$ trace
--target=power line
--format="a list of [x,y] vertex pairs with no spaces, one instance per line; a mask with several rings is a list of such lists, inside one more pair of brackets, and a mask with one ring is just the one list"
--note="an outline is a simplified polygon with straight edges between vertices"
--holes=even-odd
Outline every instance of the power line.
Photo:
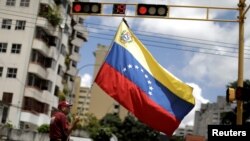
[[[230,53],[236,53],[238,52],[229,51],[214,49],[198,46],[185,45],[174,43],[165,42],[161,41],[157,41],[146,39],[141,39],[142,41],[149,42],[164,44],[166,44],[178,46],[193,48],[198,48],[202,49],[211,50],[223,52]],[[223,55],[216,53],[209,53],[207,54],[219,55],[223,56],[236,57],[236,56],[227,55]],[[113,37],[113,34],[106,34],[102,33],[102,35],[111,36]],[[162,46],[156,45],[152,45],[151,43],[151,47],[152,46],[163,48]],[[176,50],[189,51],[191,50],[183,49],[177,49],[176,47]],[[36,26],[24,26],[30,28],[35,28]],[[201,51],[196,51],[192,50],[191,52],[194,52],[201,53]],[[95,32],[89,31],[91,33],[98,34],[100,34]],[[55,31],[53,32],[61,32],[57,30]],[[103,28],[94,28],[95,29],[101,29]],[[100,37],[97,38],[101,38],[105,39],[106,38]],[[249,55],[250,55],[250,54],[246,53],[244,54]],[[147,35],[145,36],[151,37],[151,36]],[[108,39],[107,37],[107,40],[111,40],[113,39]],[[15,25],[14,23],[10,25]],[[139,34],[143,36],[145,35],[141,34]],[[171,48],[169,47],[164,47],[167,48]],[[78,31],[82,31],[84,30],[80,30]],[[94,36],[90,36],[88,37],[92,37]],[[246,58],[244,59],[248,59],[250,58]],[[92,29],[93,29],[93,27],[91,27]],[[106,30],[106,29],[102,29],[104,30]],[[153,37],[155,36],[152,36],[152,38]],[[197,42],[192,42],[195,43]],[[224,47],[227,48],[229,47]],[[237,48],[232,48],[235,49]],[[33,24],[35,25],[35,23]],[[40,26],[42,26],[41,24]],[[203,51],[202,53],[204,53]]]
[[[194,38],[188,37],[180,36],[169,34],[158,33],[146,31],[142,31],[134,29],[132,30],[135,32],[150,33],[152,35],[157,35],[155,34],[161,35],[175,37],[187,39],[196,40],[210,42],[218,43],[223,44],[233,45],[238,46],[238,44],[224,42],[216,41],[209,40],[203,39]],[[97,25],[107,27],[111,27],[112,29],[115,28],[114,26],[104,25],[94,23],[84,22],[85,23],[88,25],[88,24],[93,25]],[[158,37],[160,36],[155,36]],[[249,45],[248,47],[250,47]]]
[[[238,56],[229,55],[214,53],[206,52],[191,50],[187,49],[183,49],[171,47],[162,46],[149,44],[145,44],[145,45],[159,48],[170,49],[176,50],[185,51],[196,53],[200,53],[205,54],[214,55],[228,57],[236,58]],[[113,39],[101,37],[90,35],[89,36],[91,37],[104,40],[111,40]],[[250,59],[250,58],[244,58],[246,59]]]

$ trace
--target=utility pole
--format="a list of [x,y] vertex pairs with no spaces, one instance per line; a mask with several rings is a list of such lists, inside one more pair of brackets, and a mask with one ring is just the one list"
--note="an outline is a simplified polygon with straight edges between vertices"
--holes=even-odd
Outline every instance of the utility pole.
[[[238,3],[239,11],[239,18],[238,16],[239,22],[239,49],[238,56],[239,54],[238,61],[238,81],[237,83],[238,87],[243,87],[244,67],[244,26],[245,14],[247,11],[244,14],[245,4],[245,0],[239,0],[239,5]],[[236,124],[238,125],[242,125],[243,109],[243,101],[239,100],[237,100],[237,119]]]

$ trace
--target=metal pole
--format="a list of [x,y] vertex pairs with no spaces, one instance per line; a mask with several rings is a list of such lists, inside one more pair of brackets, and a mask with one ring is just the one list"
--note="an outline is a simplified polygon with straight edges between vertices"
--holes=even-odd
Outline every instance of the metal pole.
[[[244,64],[244,23],[245,15],[244,17],[245,0],[239,0],[239,5],[238,3],[239,11],[239,43],[239,50],[238,67],[238,87],[243,87],[243,82]],[[236,120],[237,125],[242,125],[243,106],[243,102],[241,100],[237,100],[237,122]]]

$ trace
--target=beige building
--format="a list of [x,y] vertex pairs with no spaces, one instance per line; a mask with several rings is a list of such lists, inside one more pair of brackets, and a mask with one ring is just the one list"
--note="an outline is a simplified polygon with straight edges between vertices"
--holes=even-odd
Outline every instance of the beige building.
[[[99,86],[94,83],[91,89],[90,107],[89,112],[94,114],[98,119],[100,119],[108,113],[115,113],[119,114],[120,118],[123,119],[127,116],[128,112],[125,108],[121,106],[113,99],[102,90]],[[92,78],[95,78],[100,67],[103,62],[105,57],[107,54],[109,47],[103,45],[99,45],[98,44],[97,49],[94,53],[94,54],[96,58],[94,73],[94,77]]]
[[37,126],[50,122],[51,112],[58,106],[58,93],[63,91],[68,93],[76,91],[73,89],[74,77],[77,72],[77,63],[80,59],[79,51],[82,44],[86,40],[87,34],[86,29],[82,26],[83,18],[70,15],[71,0],[1,0],[0,4],[0,90],[0,119],[0,125],[10,121],[14,128],[36,129]]
[[90,88],[88,87],[82,87],[80,86],[81,82],[81,77],[76,77],[75,83],[75,87],[76,93],[74,97],[74,103],[71,110],[72,114],[80,116],[81,119],[84,119],[86,114],[87,113],[89,112],[90,100],[90,96],[91,96],[90,92]]

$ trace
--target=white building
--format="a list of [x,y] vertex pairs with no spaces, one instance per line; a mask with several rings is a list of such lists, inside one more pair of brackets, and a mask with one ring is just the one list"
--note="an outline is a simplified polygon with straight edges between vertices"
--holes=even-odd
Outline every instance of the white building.
[[[74,81],[74,77],[77,72],[77,63],[80,59],[79,51],[83,41],[86,41],[86,29],[82,26],[83,18],[70,16],[71,4],[70,0],[1,0],[0,3],[0,116],[0,123],[11,122],[15,128],[25,128],[34,129],[44,123],[49,123],[51,113],[58,103],[58,94],[63,91],[71,95],[74,93],[73,87]],[[8,108],[6,111],[6,104]]]

